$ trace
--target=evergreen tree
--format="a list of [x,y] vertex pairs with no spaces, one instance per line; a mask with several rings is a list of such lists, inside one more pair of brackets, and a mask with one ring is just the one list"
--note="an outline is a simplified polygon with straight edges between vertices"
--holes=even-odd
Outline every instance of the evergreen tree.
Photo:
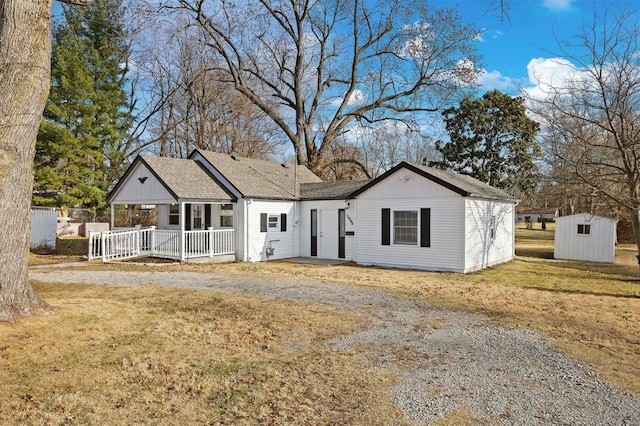
[[443,157],[441,161],[430,163],[434,166],[453,170],[476,178],[488,184],[515,194],[519,191],[529,195],[535,191],[539,183],[540,175],[536,160],[541,157],[541,151],[535,139],[540,125],[526,115],[523,97],[512,97],[497,90],[493,90],[484,94],[482,98],[474,99],[467,97],[461,102],[459,107],[452,107],[442,112],[450,142],[436,142],[436,148]]
[[64,206],[84,205],[96,210],[104,209],[106,192],[122,172],[132,142],[128,133],[131,127],[131,106],[125,87],[126,64],[129,51],[125,43],[125,34],[121,18],[123,9],[121,0],[94,0],[88,8],[64,8],[64,21],[54,28],[52,54],[52,87],[38,135],[35,164],[34,204]]

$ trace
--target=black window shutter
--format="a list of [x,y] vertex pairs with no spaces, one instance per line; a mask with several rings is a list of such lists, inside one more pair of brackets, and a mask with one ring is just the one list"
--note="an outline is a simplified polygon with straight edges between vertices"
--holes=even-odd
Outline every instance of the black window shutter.
[[191,204],[187,202],[184,206],[185,210],[185,225],[184,229],[187,230],[191,230]]
[[420,211],[420,221],[421,225],[420,236],[420,247],[430,247],[430,208],[421,208]]
[[281,220],[280,227],[280,231],[282,232],[286,232],[287,230],[287,215],[286,213],[282,213],[280,219]]
[[389,208],[383,208],[382,211],[382,245],[390,245],[390,233],[391,217]]
[[261,213],[260,216],[260,232],[267,232],[267,213]]
[[205,204],[205,229],[212,227],[211,212],[211,204]]

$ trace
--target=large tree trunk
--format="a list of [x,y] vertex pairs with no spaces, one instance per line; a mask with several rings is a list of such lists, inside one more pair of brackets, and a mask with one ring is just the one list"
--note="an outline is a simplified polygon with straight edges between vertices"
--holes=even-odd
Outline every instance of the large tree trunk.
[[50,54],[51,0],[0,0],[0,321],[13,320],[17,314],[31,314],[35,308],[46,306],[35,294],[28,282],[28,256],[30,233],[30,201],[32,196],[34,151],[37,133],[50,87]]

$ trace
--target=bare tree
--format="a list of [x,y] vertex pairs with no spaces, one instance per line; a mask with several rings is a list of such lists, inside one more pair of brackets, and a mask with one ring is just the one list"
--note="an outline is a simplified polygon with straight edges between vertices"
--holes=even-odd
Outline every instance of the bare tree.
[[429,10],[424,2],[415,0],[397,0],[382,2],[367,2],[359,0],[334,0],[323,2],[312,0],[260,0],[253,2],[238,1],[176,0],[178,8],[187,11],[193,20],[205,33],[207,45],[222,59],[220,70],[234,87],[272,119],[294,147],[297,163],[309,165],[316,172],[322,171],[330,161],[331,146],[356,122],[376,123],[396,119],[403,114],[437,110],[445,103],[449,104],[456,101],[461,88],[468,88],[478,74],[474,39],[479,34],[472,25],[463,25],[455,9]]
[[145,149],[153,149],[162,156],[185,157],[193,148],[198,148],[256,158],[266,158],[273,155],[278,142],[275,138],[276,128],[263,112],[235,90],[232,84],[222,81],[215,65],[216,60],[211,51],[201,48],[204,43],[200,33],[189,28],[180,20],[169,23],[155,21],[156,15],[150,17],[156,23],[146,31],[153,32],[153,37],[147,35],[146,41],[142,30],[138,47],[139,51],[137,72],[142,83],[139,91],[146,101],[144,107],[149,113],[144,124],[146,138]]
[[615,16],[607,9],[603,14],[594,16],[593,24],[584,27],[582,32],[573,43],[565,42],[560,46],[565,63],[573,65],[572,77],[561,85],[543,85],[548,95],[542,99],[531,99],[535,111],[543,121],[543,133],[547,147],[552,153],[556,162],[566,168],[565,175],[578,177],[587,187],[588,193],[583,195],[606,199],[631,213],[636,244],[640,247],[640,55],[640,24],[637,11],[623,11]]
[[[46,305],[35,294],[28,282],[27,275],[30,226],[30,204],[33,182],[33,166],[36,138],[50,86],[51,0],[36,0],[27,2],[22,0],[0,0],[0,184],[0,275],[0,321],[13,320],[17,314],[31,314],[35,308]],[[66,0],[71,4],[87,4],[89,0]]]

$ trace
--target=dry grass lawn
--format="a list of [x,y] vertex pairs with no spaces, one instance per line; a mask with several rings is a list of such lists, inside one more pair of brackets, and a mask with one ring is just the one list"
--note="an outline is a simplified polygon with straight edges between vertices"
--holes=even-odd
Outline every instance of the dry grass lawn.
[[397,409],[391,406],[387,392],[392,377],[389,372],[364,370],[359,360],[352,354],[338,352],[322,345],[324,340],[363,327],[363,320],[357,314],[318,304],[297,303],[204,291],[147,286],[135,288],[37,284],[35,290],[56,309],[51,312],[21,320],[14,324],[0,324],[0,425],[74,424],[170,424],[181,425],[204,424],[396,424],[401,417]]
[[[0,391],[0,423],[159,423],[187,424],[219,422],[225,424],[288,423],[399,424],[399,413],[390,406],[386,390],[392,379],[391,372],[365,371],[354,357],[323,347],[322,340],[364,326],[358,314],[321,305],[262,300],[254,296],[221,296],[210,292],[151,287],[135,288],[94,288],[54,285],[36,285],[37,293],[58,308],[49,315],[27,318],[14,325],[0,325],[0,369],[3,375]],[[300,277],[387,290],[396,294],[482,315],[494,322],[539,330],[571,357],[590,363],[605,379],[640,396],[640,277],[633,247],[619,246],[614,265],[553,260],[553,231],[517,229],[517,260],[480,272],[466,275],[372,268],[352,265],[312,266],[279,261],[261,263],[140,265],[91,263],[88,268],[130,270],[156,269],[274,277]],[[477,423],[462,413],[449,423]]]
[[[487,270],[466,275],[363,267],[354,265],[322,266],[301,265],[283,261],[253,263],[164,265],[163,270],[187,270],[238,275],[255,275],[277,277],[300,277],[388,290],[398,295],[444,305],[453,309],[482,314],[488,319],[518,327],[528,327],[545,333],[553,343],[572,357],[589,363],[599,371],[604,378],[621,388],[640,395],[640,273],[635,256],[635,248],[629,245],[618,246],[615,264],[602,264],[587,262],[560,261],[553,259],[553,225],[547,231],[516,229],[516,260]],[[125,265],[103,265],[96,263],[91,267],[125,269],[154,268],[154,266]]]

